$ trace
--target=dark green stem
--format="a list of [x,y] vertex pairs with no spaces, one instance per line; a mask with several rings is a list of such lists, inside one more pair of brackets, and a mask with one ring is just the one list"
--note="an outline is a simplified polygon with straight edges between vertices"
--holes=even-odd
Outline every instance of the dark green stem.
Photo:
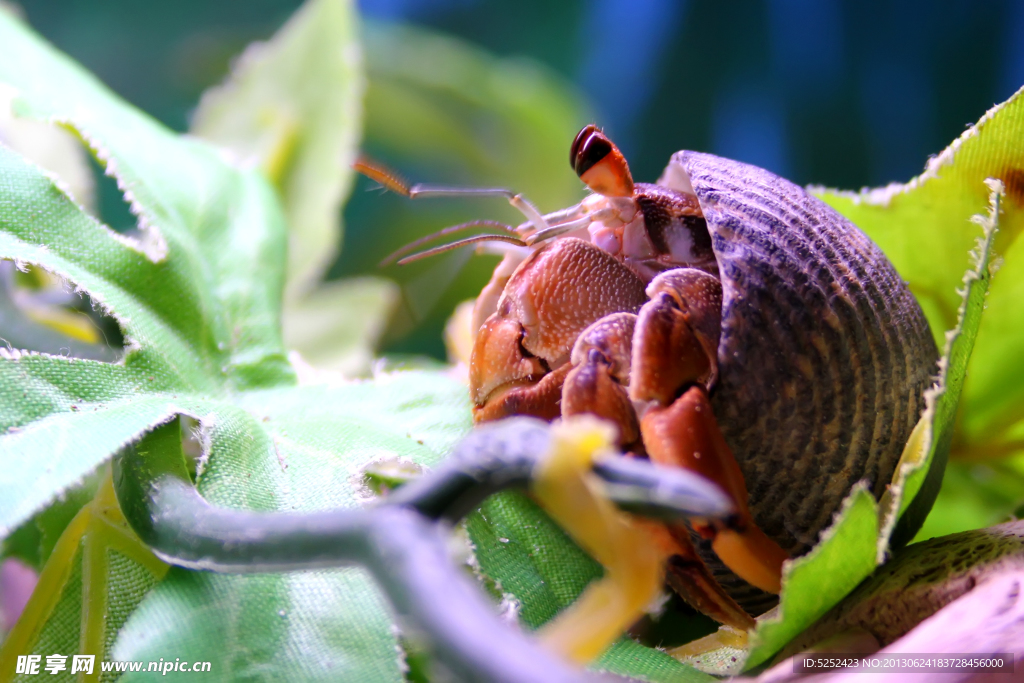
[[[165,561],[189,568],[231,573],[272,572],[356,564],[368,568],[391,602],[405,636],[428,643],[437,663],[460,680],[501,681],[593,681],[596,676],[578,670],[544,650],[522,632],[500,621],[482,593],[450,562],[445,541],[445,526],[436,521],[456,522],[490,495],[503,489],[528,486],[538,462],[549,449],[549,426],[536,420],[521,418],[474,431],[438,469],[405,484],[371,507],[307,513],[256,512],[216,507],[203,498],[190,480],[180,448],[180,437],[176,422],[157,429],[115,461],[114,479],[119,501],[132,528]],[[688,514],[716,518],[732,512],[724,493],[703,479],[682,471],[659,468],[645,461],[615,457],[602,460],[593,470],[607,484],[610,496],[624,507],[653,516],[675,518]]]

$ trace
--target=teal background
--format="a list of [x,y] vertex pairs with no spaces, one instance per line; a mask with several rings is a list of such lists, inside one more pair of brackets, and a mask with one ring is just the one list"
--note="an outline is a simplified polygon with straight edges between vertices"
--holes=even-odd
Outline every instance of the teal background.
[[[699,0],[570,0],[566,2],[473,0],[362,0],[363,15],[377,21],[420,24],[473,42],[496,54],[533,59],[581,91],[591,101],[596,120],[622,147],[638,180],[654,180],[672,152],[682,148],[704,150],[755,163],[799,182],[853,188],[906,180],[920,172],[928,156],[937,153],[995,103],[1004,100],[1024,82],[1024,3],[1007,0],[966,1],[738,0],[722,3]],[[201,91],[222,79],[231,61],[250,41],[268,37],[300,4],[291,0],[152,3],[135,0],[27,0],[20,5],[32,26],[129,100],[178,131],[184,130]],[[331,271],[331,277],[379,273],[376,263],[392,248],[373,236],[386,221],[389,199],[364,191],[373,184],[361,180],[345,212],[347,249]],[[448,290],[431,311],[421,312],[417,328],[394,328],[385,341],[386,351],[444,356],[439,331],[454,301],[471,296],[481,287],[492,262],[483,259],[450,283],[438,283]],[[102,184],[101,211],[112,224],[131,224],[113,182]],[[401,169],[416,180],[450,180],[459,173],[420,165]],[[401,281],[407,276],[393,268],[383,274]],[[565,130],[566,157],[575,130]]]

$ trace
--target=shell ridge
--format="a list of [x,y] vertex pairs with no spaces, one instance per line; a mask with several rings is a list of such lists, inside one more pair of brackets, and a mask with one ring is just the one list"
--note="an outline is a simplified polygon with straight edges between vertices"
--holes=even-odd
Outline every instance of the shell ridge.
[[[798,342],[790,353],[807,355],[817,351],[803,332],[814,328],[814,320],[801,320],[801,297],[794,294],[790,283],[804,284],[803,298],[812,297],[825,302],[825,291],[832,279],[832,273],[819,268],[815,280],[804,276],[803,269],[807,258],[806,249],[796,250],[796,244],[814,242],[820,251],[830,252],[827,243],[813,235],[805,237],[799,224],[795,228],[784,204],[760,201],[754,206],[719,201],[709,213],[709,220],[728,227],[733,235],[741,234],[760,247],[760,253],[772,261],[768,267],[762,263],[750,266],[762,272],[761,281],[771,280],[770,287],[776,295],[784,291],[792,295],[790,303],[781,311],[788,314],[792,340]],[[860,335],[861,339],[851,345],[841,339],[832,346],[844,350],[854,349],[858,356],[865,356],[859,362],[849,357],[832,357],[831,386],[845,386],[838,374],[838,365],[853,365],[862,376],[854,385],[864,388],[853,396],[821,396],[821,381],[801,387],[801,397],[811,393],[815,398],[799,405],[831,408],[836,401],[842,406],[854,404],[856,413],[844,421],[848,424],[863,425],[864,416],[871,413],[871,406],[857,405],[853,397],[873,397],[872,384],[874,377],[863,377],[865,367],[870,368],[872,364],[864,361],[871,356],[870,345],[864,343],[862,328],[855,321],[857,316],[852,316],[853,323],[843,326],[843,337]],[[800,518],[819,513],[820,508],[777,478],[767,479],[763,476],[756,479],[770,481],[767,490],[758,491],[756,495],[772,508],[781,505]],[[798,476],[808,475],[814,477],[821,475],[821,453],[826,450],[818,440],[804,446],[804,457],[794,462],[766,462],[762,457],[754,460],[762,466],[791,466]],[[798,419],[806,424],[833,424],[835,415],[823,416],[820,410],[818,419],[808,415]],[[847,467],[845,462],[832,459],[826,474],[833,475]],[[852,434],[836,441],[848,444],[863,439],[863,435]],[[798,250],[801,256],[794,260],[786,257]],[[793,527],[803,523],[803,519],[785,526]],[[730,337],[731,330],[724,329],[726,337]],[[814,542],[809,536],[801,540]],[[847,412],[841,406],[837,412]]]
[[[923,384],[909,372],[935,349],[920,348],[924,332],[931,339],[922,315],[882,252],[855,226],[801,188],[762,169],[700,153],[680,152],[671,159],[687,177],[703,208],[723,277],[723,340],[718,353],[723,375],[713,405],[724,421],[740,417],[737,427],[724,429],[745,474],[757,523],[787,548],[809,549],[854,482],[868,475],[881,492],[900,454],[892,443],[909,435],[908,409],[919,404]],[[762,401],[773,390],[813,396],[814,409]],[[771,380],[746,374],[754,361],[779,363],[780,373],[790,378],[778,386]],[[791,429],[796,425],[813,435],[799,443],[784,443],[765,429]],[[803,490],[777,474],[781,468],[817,482],[816,490]],[[761,344],[769,336],[779,353],[751,351],[759,342],[756,324],[762,324]],[[813,381],[800,378],[800,368],[810,368]],[[742,254],[743,260],[733,268],[722,264]],[[772,297],[754,296],[753,288],[771,291]],[[766,308],[756,315],[748,309],[753,306]],[[773,417],[751,417],[770,411]]]
[[[766,533],[786,538],[783,509],[802,518],[806,513],[798,514],[804,496],[780,478],[770,476],[770,471],[786,467],[815,477],[821,465],[821,458],[813,457],[822,450],[821,444],[809,443],[802,449],[808,456],[791,463],[771,455],[785,453],[785,445],[777,442],[799,432],[791,427],[795,423],[811,425],[835,421],[822,413],[834,413],[835,397],[821,393],[827,388],[848,386],[839,380],[840,367],[849,361],[833,355],[828,373],[837,381],[823,383],[812,380],[822,372],[816,366],[811,378],[803,378],[799,372],[786,373],[796,379],[793,399],[782,405],[771,401],[770,391],[774,387],[765,387],[760,396],[751,400],[741,387],[728,385],[723,391],[733,396],[739,395],[749,400],[719,403],[730,414],[726,421],[752,414],[769,414],[782,419],[782,428],[747,430],[759,432],[760,438],[748,439],[744,433],[737,436],[740,442],[738,457],[752,482],[762,482],[764,486],[751,486],[751,497],[761,501],[766,508],[780,511],[770,519],[763,520]],[[754,361],[747,357],[746,370],[757,372],[757,366],[771,363],[779,367],[789,367],[794,359],[807,357],[812,364],[821,356],[809,337],[815,322],[801,302],[808,294],[799,295],[790,285],[787,277],[777,278],[780,272],[794,267],[790,262],[770,263],[755,259],[746,261],[750,269],[740,280],[748,283],[752,279],[771,283],[758,291],[770,290],[775,297],[746,306],[745,316],[729,315],[734,301],[723,310],[728,324],[723,325],[724,352],[735,359],[730,342],[752,351],[772,349],[776,358]],[[776,331],[766,349],[763,343],[755,346],[744,342],[750,335],[736,327],[741,324],[755,330]],[[750,236],[752,231],[740,231],[741,216],[719,214],[712,219],[730,227],[730,232]],[[760,251],[775,254],[786,253],[772,241],[780,233],[768,231],[761,234]],[[839,400],[845,404],[851,403],[853,397],[848,390]],[[825,301],[825,293],[815,287],[813,293],[819,301]],[[796,397],[814,396],[813,400],[792,400]],[[844,343],[832,343],[833,348],[844,349]],[[783,299],[787,300],[781,308],[775,305]],[[780,323],[784,320],[786,329],[780,331]],[[848,412],[841,406],[838,412]]]

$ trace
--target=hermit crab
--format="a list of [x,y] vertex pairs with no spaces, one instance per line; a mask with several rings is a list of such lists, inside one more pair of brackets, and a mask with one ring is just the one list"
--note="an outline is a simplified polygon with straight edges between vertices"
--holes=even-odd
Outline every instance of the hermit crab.
[[695,519],[665,526],[660,541],[668,548],[667,582],[693,606],[721,622],[746,629],[777,598],[783,561],[810,549],[856,482],[865,480],[876,497],[882,494],[921,412],[938,354],[928,324],[913,295],[881,251],[857,227],[800,187],[765,170],[735,161],[692,151],[676,152],[656,184],[634,183],[624,156],[602,131],[590,124],[579,132],[569,152],[572,168],[593,193],[571,208],[543,215],[523,197],[507,190],[410,186],[367,160],[356,163],[359,171],[410,197],[464,194],[503,195],[528,218],[518,228],[484,220],[452,227],[405,247],[394,257],[404,256],[436,237],[480,227],[497,229],[407,256],[400,263],[478,242],[504,257],[474,305],[473,326],[476,335],[468,374],[477,423],[520,414],[546,419],[590,412],[617,425],[620,448],[635,456],[697,472],[728,493],[736,512],[726,520]]

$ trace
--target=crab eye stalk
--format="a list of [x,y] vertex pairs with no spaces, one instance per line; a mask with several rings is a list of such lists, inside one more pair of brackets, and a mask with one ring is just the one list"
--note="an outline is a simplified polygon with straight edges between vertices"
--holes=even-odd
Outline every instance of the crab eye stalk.
[[606,196],[631,196],[633,192],[633,180],[624,156],[611,140],[594,125],[590,124],[584,127],[575,138],[570,153],[570,163],[577,175],[593,192]]

